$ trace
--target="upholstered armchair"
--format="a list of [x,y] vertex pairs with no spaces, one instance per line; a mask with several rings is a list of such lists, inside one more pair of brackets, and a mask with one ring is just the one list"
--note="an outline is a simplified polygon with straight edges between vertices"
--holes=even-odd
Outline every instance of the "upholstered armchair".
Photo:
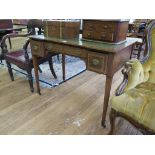
[[140,63],[140,61],[136,59],[130,60],[130,61],[126,63],[125,67],[122,72],[124,75],[124,79],[120,86],[118,88],[116,92],[116,96],[111,99],[110,104],[111,102],[110,120],[111,128],[109,134],[113,133],[115,123],[115,119],[117,116],[122,117],[126,119],[132,124],[136,127],[144,134],[155,134],[155,21],[152,21],[148,26],[146,32],[146,46],[147,54]]

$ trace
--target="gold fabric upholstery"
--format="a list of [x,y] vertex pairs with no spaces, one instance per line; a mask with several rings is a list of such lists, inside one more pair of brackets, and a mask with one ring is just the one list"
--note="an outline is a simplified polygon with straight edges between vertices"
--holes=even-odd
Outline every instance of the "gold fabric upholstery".
[[141,64],[139,60],[135,59],[131,60],[126,64],[131,65],[131,69],[128,76],[128,83],[125,89],[125,91],[129,90],[129,89],[133,88],[138,84],[142,82],[146,82],[146,81],[150,82],[155,83],[155,30],[154,28],[151,35],[152,49],[149,59],[148,58],[148,62],[147,60],[144,64]]
[[126,115],[133,119],[137,122],[154,131],[155,131],[155,27],[154,27],[151,32],[151,51],[149,58],[146,62],[142,64],[139,60],[135,59],[131,60],[126,64],[131,67],[128,73],[128,82],[126,87],[124,90],[123,94],[119,95],[121,96],[116,96],[111,99],[111,108]]
[[143,80],[148,81],[154,83],[155,83],[155,29],[153,29],[151,35],[151,43],[152,45],[151,54],[148,60],[149,61],[146,61],[143,65],[145,77],[145,79]]
[[140,60],[134,59],[132,61],[131,59],[128,63],[127,61],[127,65],[130,65],[131,67],[131,68],[128,75],[128,83],[124,91],[126,91],[133,88],[140,83],[144,81],[144,70],[142,64],[138,61]]
[[153,130],[155,130],[155,84],[149,82],[145,82],[140,84],[134,88],[127,91],[121,95],[116,97],[113,97],[111,101],[111,105],[114,110],[115,108],[115,110],[125,114],[128,116],[129,116],[139,123],[142,124],[143,124],[147,127]]

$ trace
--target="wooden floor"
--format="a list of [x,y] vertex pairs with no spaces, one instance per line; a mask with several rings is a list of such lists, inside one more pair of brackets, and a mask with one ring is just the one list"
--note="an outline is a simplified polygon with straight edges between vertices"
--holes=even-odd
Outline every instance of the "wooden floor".
[[[104,75],[100,75],[92,72],[87,71],[64,83],[52,89],[42,88],[42,95],[40,96],[36,93],[30,93],[29,88],[28,82],[23,78],[15,76],[15,81],[11,82],[6,69],[0,66],[0,134],[23,134],[30,134],[37,135],[44,134],[42,135],[63,134],[71,135],[73,134],[77,135],[78,134],[82,135],[86,134],[101,135],[107,134],[109,129],[109,122],[107,116],[107,128],[102,128],[100,123],[101,123],[102,106],[104,97],[105,77]],[[117,119],[116,125],[115,134],[141,134],[135,128],[126,121],[122,119]],[[119,71],[114,77],[111,95],[113,95],[116,88],[122,79],[122,75]]]

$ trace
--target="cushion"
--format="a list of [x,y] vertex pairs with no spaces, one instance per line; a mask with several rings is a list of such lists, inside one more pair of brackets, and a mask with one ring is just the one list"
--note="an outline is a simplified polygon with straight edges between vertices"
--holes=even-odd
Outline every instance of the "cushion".
[[[7,60],[8,59],[10,62],[11,60],[16,61],[21,63],[25,63],[24,50],[22,49],[18,50],[17,50],[13,52],[9,53],[8,52],[5,56]],[[29,49],[28,48],[29,60],[32,61],[32,59],[31,50]]]
[[122,94],[123,95],[113,97],[111,100],[111,104],[112,108],[119,112],[121,112],[132,118],[137,122],[155,131],[155,84],[150,82],[145,82],[138,85],[134,88],[127,91]]

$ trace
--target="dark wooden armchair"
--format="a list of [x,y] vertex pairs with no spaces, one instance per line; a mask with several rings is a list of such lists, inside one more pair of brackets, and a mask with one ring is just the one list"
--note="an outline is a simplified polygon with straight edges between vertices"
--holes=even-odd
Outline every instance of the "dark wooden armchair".
[[[6,41],[7,38],[26,37],[35,33],[35,27],[36,29],[38,25],[38,21],[34,23],[30,21],[28,22],[32,24],[29,25],[29,33],[25,34],[9,34],[3,37],[1,44],[2,51],[7,65],[9,74],[12,81],[14,81],[14,78],[12,70],[11,64],[13,64],[26,71],[28,76],[29,83],[31,92],[35,91],[34,90],[33,86],[33,82],[32,73],[31,74],[33,67],[33,61],[31,53],[31,50],[29,46],[30,41],[29,38],[21,49],[9,52],[7,48]],[[53,53],[49,53],[46,58],[39,58],[39,64],[41,64],[47,61],[49,62],[49,66],[52,73],[55,79],[56,78],[58,77],[56,75],[53,68],[52,57],[58,54]],[[62,62],[63,66],[65,65],[64,61]],[[63,74],[64,76],[64,71]]]
[[111,102],[111,108],[110,117],[111,129],[109,133],[110,134],[112,134],[114,130],[115,120],[116,117],[122,117],[129,121],[131,123],[137,128],[144,134],[155,134],[155,21],[152,21],[148,26],[146,32],[145,41],[146,39],[146,53],[147,53],[144,58],[140,61],[136,59],[131,60],[127,62],[123,71],[124,76],[124,80],[118,88],[116,92],[116,96],[112,97]]

